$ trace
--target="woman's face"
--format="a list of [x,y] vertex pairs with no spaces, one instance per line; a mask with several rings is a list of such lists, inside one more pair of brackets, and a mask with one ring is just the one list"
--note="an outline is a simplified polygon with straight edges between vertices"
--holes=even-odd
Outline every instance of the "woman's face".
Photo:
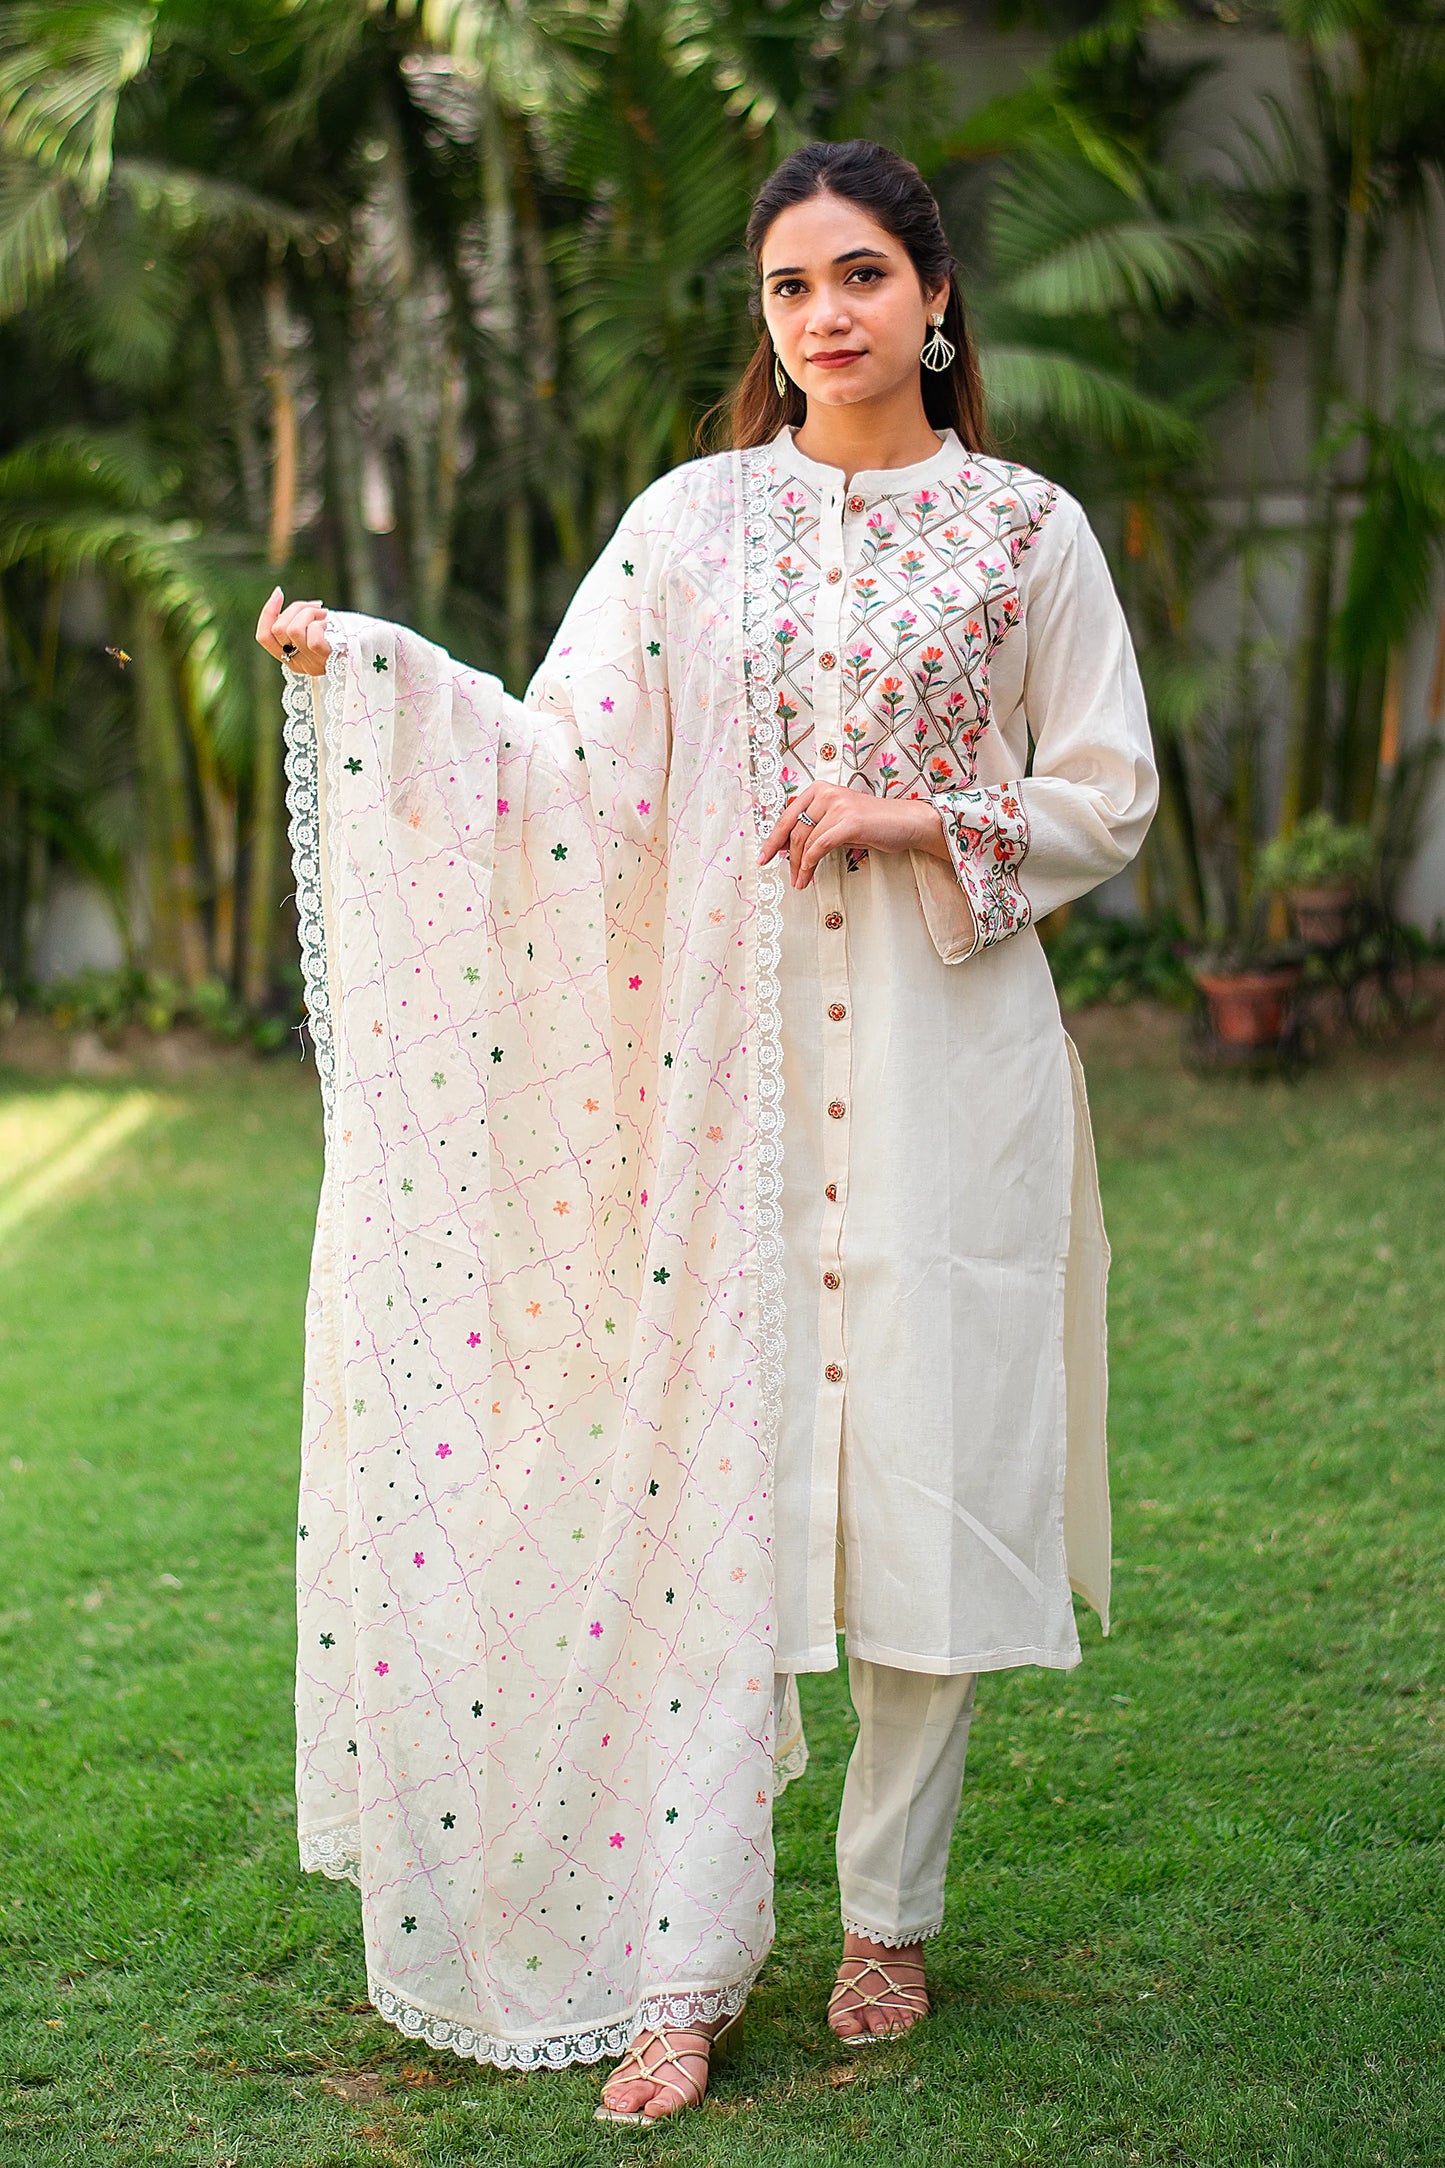
[[765,235],[761,265],[764,318],[785,371],[812,403],[839,407],[886,397],[910,380],[916,383],[929,316],[943,308],[948,284],[926,293],[906,249],[858,205],[829,193],[821,193],[781,213]]

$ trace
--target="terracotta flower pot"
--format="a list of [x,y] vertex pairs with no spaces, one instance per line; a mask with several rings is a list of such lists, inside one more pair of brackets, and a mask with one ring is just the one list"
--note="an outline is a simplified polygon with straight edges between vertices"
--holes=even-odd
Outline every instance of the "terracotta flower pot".
[[1298,966],[1229,973],[1196,972],[1196,981],[1208,1000],[1212,1025],[1219,1040],[1228,1045],[1263,1049],[1277,1045],[1283,1035],[1289,994],[1301,976]]
[[1326,885],[1293,888],[1288,891],[1289,908],[1299,939],[1315,946],[1331,947],[1344,940],[1349,930],[1357,893],[1353,884],[1333,883]]

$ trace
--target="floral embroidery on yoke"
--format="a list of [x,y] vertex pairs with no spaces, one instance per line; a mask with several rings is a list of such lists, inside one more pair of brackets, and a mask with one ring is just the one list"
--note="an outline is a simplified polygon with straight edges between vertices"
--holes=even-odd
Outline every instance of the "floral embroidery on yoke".
[[[869,788],[877,795],[932,796],[975,784],[978,745],[990,721],[989,670],[992,655],[1019,619],[1018,565],[1055,504],[1054,487],[1008,462],[967,460],[953,477],[878,500],[867,518],[861,560],[850,570],[839,657],[843,693],[840,779],[849,787]],[[811,691],[815,666],[814,607],[821,577],[818,489],[808,482],[781,471],[772,484],[773,590],[772,638],[786,803],[813,779],[815,736]]]

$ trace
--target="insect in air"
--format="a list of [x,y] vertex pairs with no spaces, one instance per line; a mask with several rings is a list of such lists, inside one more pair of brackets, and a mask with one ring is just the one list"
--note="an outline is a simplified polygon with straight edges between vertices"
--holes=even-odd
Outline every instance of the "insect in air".
[[117,646],[106,646],[104,652],[113,657],[122,668],[130,662],[132,658],[126,651]]

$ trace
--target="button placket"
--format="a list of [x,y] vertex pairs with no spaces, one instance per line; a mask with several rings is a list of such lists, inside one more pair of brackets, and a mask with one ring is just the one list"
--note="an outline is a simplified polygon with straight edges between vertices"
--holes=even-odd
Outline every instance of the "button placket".
[[[825,1204],[820,1231],[819,1282],[819,1341],[825,1385],[842,1386],[846,1379],[842,1242],[843,1200],[846,1194],[851,1084],[851,1003],[841,854],[830,851],[817,870],[819,986],[824,1009],[821,1095],[825,1115],[822,1141],[825,1182]],[[831,1394],[820,1396],[817,1442],[836,1470],[842,1442],[842,1393],[830,1409]]]

